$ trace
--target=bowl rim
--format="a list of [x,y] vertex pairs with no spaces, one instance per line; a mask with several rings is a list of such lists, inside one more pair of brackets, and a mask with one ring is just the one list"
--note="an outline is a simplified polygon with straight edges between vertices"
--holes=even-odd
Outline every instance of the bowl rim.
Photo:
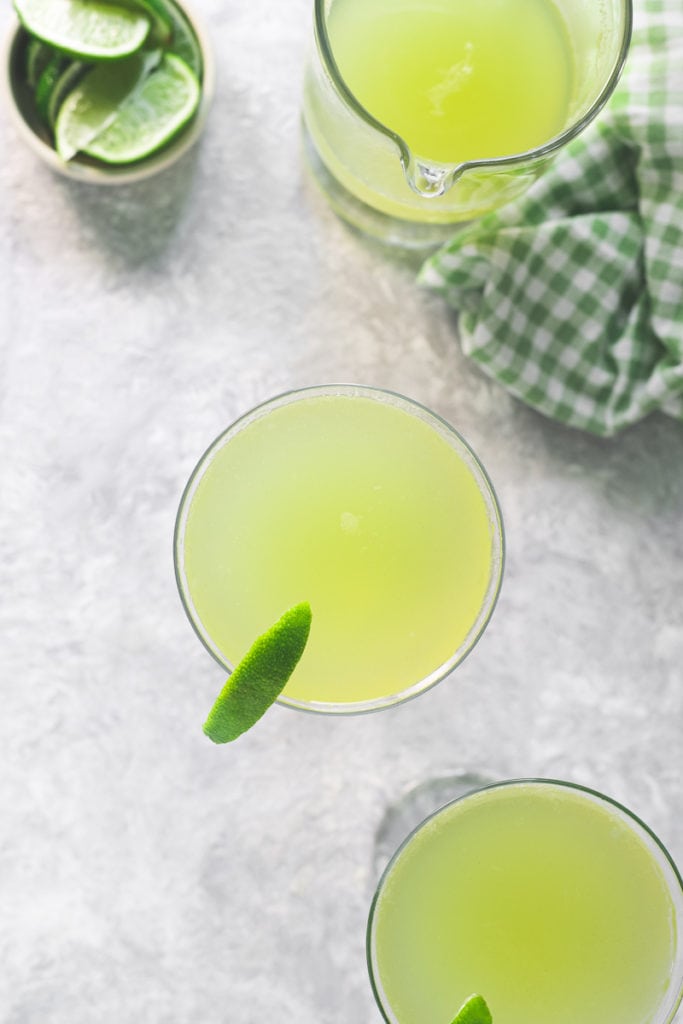
[[18,134],[35,154],[54,171],[72,180],[99,185],[117,185],[133,183],[144,180],[170,167],[194,145],[203,130],[215,90],[215,61],[205,28],[193,9],[186,4],[173,0],[174,4],[185,14],[196,36],[202,56],[201,98],[198,108],[189,124],[157,152],[135,163],[115,165],[85,163],[76,159],[67,163],[60,158],[52,145],[41,136],[28,118],[17,95],[16,78],[12,71],[17,49],[30,35],[15,14],[11,20],[2,45],[2,74],[0,78],[0,99],[9,111],[13,125]]

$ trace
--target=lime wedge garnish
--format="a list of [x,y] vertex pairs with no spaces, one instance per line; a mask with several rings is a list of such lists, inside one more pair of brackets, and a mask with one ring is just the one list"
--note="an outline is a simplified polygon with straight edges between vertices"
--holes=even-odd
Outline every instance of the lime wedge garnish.
[[110,60],[127,56],[138,50],[144,42],[150,29],[150,21],[142,11],[99,0],[14,0],[14,6],[21,22],[30,34],[56,48],[73,56],[86,60]]
[[60,107],[55,124],[55,147],[60,157],[66,161],[85,148],[113,122],[126,98],[136,91],[150,70],[161,59],[158,52],[136,54],[117,62],[99,64],[92,68],[68,94]]
[[492,1015],[486,1002],[481,995],[472,995],[467,999],[458,1012],[451,1024],[492,1024]]
[[215,743],[225,743],[233,740],[254,725],[278,697],[298,663],[306,645],[311,623],[311,606],[306,602],[296,605],[288,611],[267,631],[258,638],[230,675],[212,708],[203,728],[206,735]]
[[167,52],[158,67],[122,102],[113,120],[82,149],[90,155],[110,164],[128,163],[144,158],[157,150],[173,137],[189,121],[196,111],[201,97],[201,88],[195,75],[183,61]]

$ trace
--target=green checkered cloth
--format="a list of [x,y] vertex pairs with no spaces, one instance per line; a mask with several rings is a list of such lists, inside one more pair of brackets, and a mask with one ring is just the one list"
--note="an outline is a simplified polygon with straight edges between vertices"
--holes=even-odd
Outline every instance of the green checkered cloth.
[[551,167],[520,200],[464,228],[423,266],[419,282],[441,293],[459,312],[459,332],[463,351],[512,393],[549,417],[598,435],[610,436],[657,409],[683,421],[683,3],[679,0],[643,0],[636,10],[632,47],[619,85],[601,116],[560,154]]

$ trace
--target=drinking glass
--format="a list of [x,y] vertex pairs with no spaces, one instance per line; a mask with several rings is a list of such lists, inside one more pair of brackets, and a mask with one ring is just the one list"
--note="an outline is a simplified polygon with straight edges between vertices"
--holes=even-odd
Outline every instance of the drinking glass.
[[275,397],[245,414],[217,438],[200,459],[184,491],[177,516],[174,543],[176,577],[184,609],[201,642],[228,672],[254,640],[292,605],[308,600],[314,617],[304,656],[278,700],[289,707],[332,714],[370,711],[391,706],[423,692],[450,673],[475,645],[490,619],[501,584],[504,556],[503,522],[495,493],[481,462],[457,431],[434,412],[403,396],[377,388],[342,384],[304,388]]
[[683,880],[664,846],[638,817],[611,798],[577,784],[547,779],[521,779],[492,784],[439,808],[403,841],[384,872],[372,901],[367,930],[367,957],[372,988],[383,1019],[390,1024],[449,1024],[465,1001],[475,992],[487,1001],[494,1020],[512,1024],[670,1024],[683,994]]
[[[632,17],[631,0],[529,0],[543,8],[534,14],[534,33],[550,18],[556,19],[564,60],[551,60],[544,38],[535,39],[516,0],[479,0],[476,5],[463,4],[463,0],[439,0],[418,10],[412,0],[314,0],[314,45],[306,68],[303,97],[303,129],[305,156],[318,184],[337,213],[359,229],[387,243],[416,248],[433,245],[452,235],[454,224],[480,215],[520,195],[540,174],[557,151],[584,130],[600,111],[615,87],[628,50]],[[446,18],[475,7],[482,15],[476,42],[469,38],[467,26],[453,29],[453,67],[444,68],[439,90],[470,89],[466,106],[458,111],[439,102],[422,116],[421,126],[447,117],[448,132],[455,141],[464,133],[464,110],[473,110],[479,102],[489,104],[474,123],[485,124],[487,135],[485,152],[475,146],[452,160],[437,152],[421,151],[395,122],[423,87],[424,68],[415,70],[414,49],[422,47],[429,70],[431,49],[444,33],[437,25],[429,42],[407,26],[404,40],[392,48],[386,40],[408,16],[419,28],[438,9]],[[551,80],[562,63],[566,70],[561,102],[551,120],[538,121],[538,134],[511,150],[505,136],[510,122],[531,122],[528,102],[551,91]],[[372,16],[385,17],[374,44],[364,47],[362,73],[368,89],[385,76],[382,88],[395,99],[358,96],[354,58],[342,49],[341,21],[354,53],[372,30]],[[514,95],[514,86],[520,72],[533,68],[538,74],[526,97]],[[510,82],[501,87],[492,107],[487,99],[505,58],[510,62]],[[485,82],[481,77],[485,59],[491,72]],[[513,38],[527,49],[512,53]],[[385,119],[394,108],[399,111],[392,124]]]

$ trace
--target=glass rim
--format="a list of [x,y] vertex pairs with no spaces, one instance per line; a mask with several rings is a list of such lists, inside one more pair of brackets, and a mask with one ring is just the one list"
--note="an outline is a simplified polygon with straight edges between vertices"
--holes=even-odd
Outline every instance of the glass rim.
[[278,408],[309,397],[339,396],[366,397],[402,408],[407,414],[416,416],[435,430],[455,451],[471,472],[485,505],[491,533],[492,552],[491,567],[486,591],[477,616],[465,637],[448,659],[423,678],[392,694],[367,700],[342,702],[304,701],[281,694],[276,700],[280,705],[308,713],[348,716],[369,713],[398,705],[418,696],[435,686],[454,670],[474,648],[486,629],[497,603],[502,583],[506,553],[505,535],[502,514],[496,493],[484,466],[471,446],[450,422],[422,403],[390,389],[370,385],[350,383],[329,383],[289,389],[257,404],[239,416],[212,441],[197,461],[182,492],[174,526],[173,551],[175,580],[184,611],[195,633],[216,662],[230,674],[235,666],[224,658],[203,626],[191,599],[184,570],[183,548],[185,527],[195,491],[213,457],[243,429]]
[[[431,168],[451,168],[460,173],[473,169],[488,167],[495,168],[515,167],[521,163],[550,156],[581,133],[595,118],[607,102],[614,90],[621,74],[629,51],[633,26],[633,0],[620,0],[624,15],[623,29],[619,48],[610,75],[597,96],[585,113],[560,133],[541,145],[522,152],[506,156],[467,160],[449,164],[437,161],[428,161]],[[327,0],[315,0],[314,11],[314,22],[315,36],[324,66],[336,90],[352,111],[370,127],[387,137],[398,149],[402,165],[406,169],[410,167],[414,156],[423,164],[427,159],[420,154],[414,154],[400,134],[394,131],[377,119],[362,105],[346,82],[337,63],[327,29],[325,6]]]
[[[683,923],[683,876],[664,843],[647,823],[623,803],[594,788],[578,783],[555,778],[531,776],[505,779],[486,784],[450,800],[436,808],[408,833],[395,849],[379,878],[371,901],[366,928],[366,963],[372,991],[378,1009],[386,1024],[400,1024],[381,991],[375,963],[374,929],[377,907],[388,879],[403,852],[429,823],[458,804],[470,800],[487,791],[537,785],[571,790],[612,811],[616,811],[621,820],[646,843],[661,872],[663,881],[674,903],[675,923],[679,919]],[[676,954],[672,967],[669,1002],[656,1008],[663,1014],[651,1020],[650,1024],[672,1024],[677,1011],[683,1000],[683,936],[677,933]]]

